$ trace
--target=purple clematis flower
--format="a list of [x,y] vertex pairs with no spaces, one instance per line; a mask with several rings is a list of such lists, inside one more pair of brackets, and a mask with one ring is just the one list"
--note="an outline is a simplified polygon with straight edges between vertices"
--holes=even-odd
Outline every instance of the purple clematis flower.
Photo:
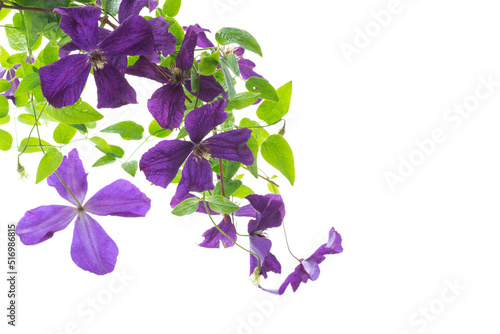
[[147,180],[159,186],[166,188],[175,177],[180,167],[185,162],[181,178],[175,196],[179,199],[185,199],[190,191],[201,192],[214,189],[213,178],[213,173],[208,160],[211,157],[240,162],[246,165],[252,165],[254,160],[253,152],[249,149],[247,142],[251,135],[251,129],[237,129],[217,134],[204,140],[206,135],[225,121],[229,114],[223,111],[227,103],[223,100],[218,100],[211,104],[205,105],[190,112],[185,119],[185,128],[189,135],[191,141],[177,140],[165,140],[159,143],[144,154],[140,162],[140,168],[145,174]]
[[[215,48],[214,44],[209,40],[205,33],[206,32],[212,32],[208,29],[200,28],[199,24],[195,24],[193,27],[194,32],[198,35],[198,39],[197,46],[203,48]],[[188,27],[184,26],[182,29],[187,30]]]
[[84,169],[76,149],[74,149],[63,160],[57,171],[74,196],[74,198],[54,172],[47,180],[49,185],[55,187],[59,195],[75,206],[52,205],[39,207],[27,212],[17,225],[16,232],[24,245],[34,245],[49,239],[57,232],[65,228],[76,218],[71,249],[71,256],[74,262],[81,268],[96,274],[101,275],[111,272],[115,266],[118,253],[118,249],[115,243],[102,228],[99,223],[92,218],[89,213],[101,216],[144,217],[150,208],[150,199],[131,183],[125,180],[118,180],[103,188],[99,191],[82,206],[78,204],[84,202],[87,191],[87,174]]
[[63,47],[66,52],[78,49],[86,53],[69,55],[47,66],[39,69],[42,92],[52,106],[59,108],[74,104],[80,97],[92,67],[98,91],[98,108],[116,108],[131,103],[137,103],[135,91],[126,80],[118,68],[114,65],[116,57],[140,55],[149,56],[154,53],[154,42],[151,28],[145,19],[139,16],[130,16],[115,30],[99,41],[99,34],[104,32],[98,28],[98,22],[101,12],[97,7],[59,7],[54,10],[62,16],[60,28],[72,38],[70,46]]
[[0,67],[0,78],[4,78],[10,82],[11,83],[11,87],[6,91],[1,94],[0,95],[2,95],[8,99],[12,100],[15,104],[15,100],[14,95],[16,90],[19,85],[19,81],[16,77],[15,75],[16,69],[20,67],[20,66],[21,65],[17,64],[10,69],[4,69]]
[[[235,246],[233,245],[235,244],[224,235],[214,226],[208,230],[202,235],[205,239],[199,246],[207,248],[219,248],[221,242],[224,248]],[[231,238],[235,241],[237,241],[237,236],[235,228],[229,216],[227,216],[227,221],[225,221],[223,217],[222,221],[218,225],[219,228]]]
[[337,254],[343,251],[342,244],[341,246],[342,240],[341,235],[332,227],[329,233],[329,238],[327,243],[322,245],[308,258],[306,260],[302,259],[300,264],[295,268],[294,272],[289,275],[278,290],[272,290],[261,288],[266,291],[276,294],[282,295],[290,284],[294,292],[297,290],[301,282],[306,284],[308,280],[314,281],[318,279],[320,273],[319,264],[325,260],[325,255],[332,254]]
[[[175,67],[171,69],[164,67],[160,67],[162,72],[142,56],[134,65],[127,68],[126,73],[132,75],[148,78],[165,84],[153,93],[152,97],[148,101],[148,108],[153,117],[155,118],[161,127],[172,130],[180,125],[184,116],[186,109],[185,103],[186,97],[183,86],[192,94],[190,72],[194,59],[194,50],[196,46],[198,37],[195,31],[194,26],[190,26],[187,30],[186,34],[176,59]],[[199,89],[195,94],[199,99],[205,102],[211,102],[221,93],[224,97],[225,91],[213,76],[209,76],[199,75],[200,82]]]
[[[259,256],[261,263],[260,274],[267,278],[267,273],[270,271],[277,273],[281,273],[281,266],[278,260],[270,251],[272,243],[265,235],[267,229],[281,226],[285,215],[285,210],[284,203],[280,195],[270,194],[264,196],[255,194],[244,197],[251,203],[239,209],[235,214],[237,216],[249,216],[255,218],[248,223],[248,229],[250,244],[250,250]],[[258,265],[258,260],[254,255],[250,255],[250,274],[253,274]]]

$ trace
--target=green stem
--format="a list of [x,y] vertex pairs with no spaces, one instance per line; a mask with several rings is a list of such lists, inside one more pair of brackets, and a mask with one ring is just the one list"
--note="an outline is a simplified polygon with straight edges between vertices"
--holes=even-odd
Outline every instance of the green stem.
[[299,258],[294,255],[291,251],[290,247],[289,246],[288,240],[285,227],[284,220],[282,223],[285,239],[289,253],[297,260],[300,262],[301,262]]

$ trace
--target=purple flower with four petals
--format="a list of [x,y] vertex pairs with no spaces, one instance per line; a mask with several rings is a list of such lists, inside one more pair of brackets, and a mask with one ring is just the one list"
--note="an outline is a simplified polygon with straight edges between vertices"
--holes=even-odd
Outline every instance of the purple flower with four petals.
[[17,225],[16,232],[24,245],[35,245],[51,238],[54,233],[65,228],[76,218],[71,249],[71,256],[73,260],[80,268],[102,276],[114,270],[118,253],[118,247],[99,224],[88,214],[90,213],[101,216],[144,217],[150,208],[150,199],[131,183],[125,180],[118,180],[103,188],[99,191],[82,206],[80,204],[84,202],[87,191],[87,174],[84,169],[76,149],[74,149],[63,160],[57,171],[64,182],[71,191],[71,194],[55,173],[47,179],[49,185],[55,187],[61,197],[62,197],[75,206],[52,205],[38,207],[27,212]]

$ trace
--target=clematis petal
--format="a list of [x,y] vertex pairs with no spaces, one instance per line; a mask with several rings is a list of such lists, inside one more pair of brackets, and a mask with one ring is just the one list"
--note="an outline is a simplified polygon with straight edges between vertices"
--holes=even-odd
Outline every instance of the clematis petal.
[[102,69],[96,68],[94,70],[94,76],[97,88],[98,101],[97,108],[117,108],[132,103],[137,104],[135,91],[125,78],[123,74],[115,67],[111,64],[105,64]]
[[[215,226],[204,232],[202,236],[205,238],[203,242],[198,245],[206,248],[220,248],[220,244],[221,242],[224,248],[235,246],[234,243],[228,238],[224,235],[223,235]],[[223,219],[217,226],[232,239],[237,242],[237,236],[235,228],[231,221],[230,217],[227,215],[227,222]]]
[[216,79],[212,76],[199,75],[200,82],[199,86],[199,90],[197,93],[193,93],[191,89],[191,83],[190,78],[186,79],[184,84],[185,84],[186,89],[201,100],[205,102],[210,102],[214,100],[217,96],[221,95],[225,96],[225,91]]
[[241,75],[244,80],[246,80],[251,77],[259,77],[263,77],[252,70],[257,66],[251,60],[245,59],[240,59],[238,61],[240,72]]
[[248,140],[251,136],[252,130],[246,128],[244,129],[238,129],[225,132],[215,135],[203,141],[203,145],[209,148],[211,153],[212,157],[225,159],[227,160],[240,162],[246,165],[252,165],[254,161],[253,153],[247,145]]
[[272,197],[257,195],[253,194],[246,197],[257,212],[259,212],[257,220],[250,222],[248,226],[248,232],[251,234],[256,231],[269,229],[270,228],[277,227],[281,226],[283,219],[282,212],[284,212],[284,204],[280,197],[270,198]]
[[161,83],[169,83],[168,78],[171,74],[169,69],[165,67],[157,66],[166,74],[162,74],[150,61],[148,61],[146,57],[142,56],[141,55],[134,65],[127,67],[126,74],[142,77],[157,81]]
[[179,198],[184,198],[190,191],[201,192],[214,189],[213,178],[213,173],[208,161],[204,159],[195,157],[192,153],[186,161],[186,162],[182,171],[182,176],[177,188],[175,195]]
[[242,207],[235,212],[234,215],[240,217],[248,217],[257,218],[258,213],[257,212],[253,207],[253,206],[249,204]]
[[180,125],[184,116],[184,113],[186,109],[185,102],[185,94],[181,85],[174,86],[170,84],[166,84],[154,92],[152,96],[148,101],[147,105],[150,112],[162,128],[172,130]]
[[165,58],[176,51],[176,39],[174,35],[169,32],[169,27],[170,23],[166,21],[164,17],[158,17],[147,20],[151,27],[154,39],[154,48],[156,52],[161,52]]
[[215,128],[226,120],[229,115],[224,110],[227,103],[223,100],[218,100],[211,104],[207,104],[190,112],[185,119],[185,128],[194,144],[202,141],[205,136]]
[[141,55],[150,56],[154,51],[154,40],[150,25],[146,22],[148,21],[142,17],[134,15],[127,18],[120,24],[118,28],[113,31],[99,44],[98,48],[103,51],[107,57],[122,56],[126,55],[131,56]]
[[121,22],[127,18],[132,15],[139,15],[140,11],[147,5],[149,5],[149,12],[155,9],[158,5],[158,0],[123,0],[120,4],[119,8],[118,15],[119,22]]
[[[63,158],[63,161],[57,170],[59,175],[67,186],[82,205],[87,192],[87,174],[84,169],[82,162],[79,157],[77,149],[73,149],[68,155]],[[47,178],[48,185],[55,187],[61,197],[67,200],[77,207],[77,203],[73,197],[68,191],[57,175],[54,173]]]
[[71,249],[71,256],[76,265],[85,270],[99,275],[103,275],[112,272],[115,266],[118,254],[118,248],[114,241],[109,236],[99,224],[99,223],[86,213],[82,212],[77,216]]
[[85,86],[91,67],[88,56],[84,54],[75,54],[63,58],[49,65],[41,67],[39,71],[42,93],[50,104],[56,108],[60,108],[74,104],[79,98]]
[[77,44],[73,42],[70,42],[65,44],[59,48],[59,57],[62,58],[63,58],[67,56],[73,51],[80,50],[80,48]]
[[[199,24],[192,25],[194,32],[198,35],[198,39],[197,46],[203,48],[211,48],[215,47],[213,43],[208,39],[205,33],[206,32],[212,32],[208,29],[200,28]],[[184,26],[183,27],[184,30],[187,30],[188,27]]]
[[[270,240],[263,237],[250,235],[249,239],[250,243],[250,250],[258,256],[262,262],[263,262],[270,251],[272,244]],[[258,259],[254,255],[250,254],[250,274],[252,274],[258,265]]]
[[97,30],[98,26],[98,21],[102,11],[98,8],[89,6],[84,6],[82,7],[59,7],[53,10],[61,15],[61,20],[60,27],[65,33],[71,37],[73,43],[79,46],[79,48],[87,52],[89,52],[94,49],[98,42],[98,34]]
[[20,238],[21,242],[26,245],[34,245],[51,238],[55,232],[59,231],[67,227],[77,214],[77,208],[58,205],[52,205],[48,206],[42,206],[26,212],[24,216],[17,225],[16,229],[16,233]]
[[267,278],[267,273],[270,272],[274,272],[278,274],[281,274],[281,265],[277,259],[275,255],[270,252],[269,252],[264,261],[261,268],[261,274],[265,277],[263,278]]
[[198,36],[194,30],[194,26],[188,26],[187,30],[176,60],[176,67],[181,69],[183,73],[188,73],[191,68],[193,64],[194,58],[194,51],[197,44]]
[[109,215],[127,217],[144,217],[151,207],[151,200],[134,185],[128,181],[120,179],[99,190],[84,206],[86,212],[103,216]]
[[[15,103],[15,99],[14,95],[19,85],[19,79],[15,76],[15,72],[16,66],[13,66],[15,67],[11,69],[6,71],[6,79],[11,82],[11,86],[8,90],[1,94],[2,95],[6,97],[7,99],[11,99]],[[4,77],[2,76],[4,75],[0,76],[0,77]]]
[[163,140],[145,153],[143,155],[140,161],[140,170],[144,172],[147,180],[161,187],[166,188],[175,177],[177,172],[192,150],[194,145],[190,141],[174,140]]

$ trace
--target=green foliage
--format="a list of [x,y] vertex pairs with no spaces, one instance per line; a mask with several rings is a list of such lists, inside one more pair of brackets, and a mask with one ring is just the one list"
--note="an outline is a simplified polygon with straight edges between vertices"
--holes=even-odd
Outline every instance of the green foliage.
[[230,100],[226,108],[228,111],[236,109],[243,109],[248,107],[254,104],[258,99],[260,95],[260,93],[254,92],[242,92],[244,93],[240,93],[236,94],[232,100]]
[[239,209],[239,206],[235,204],[221,195],[216,195],[212,196],[209,196],[207,199],[208,202],[210,207],[213,211],[225,214],[233,213]]
[[258,55],[262,56],[261,48],[257,41],[251,34],[244,30],[236,28],[231,28],[227,27],[223,28],[216,33],[215,38],[218,43],[222,45],[227,45],[233,43],[235,43],[243,47],[247,50],[251,51],[258,54]]
[[180,9],[181,5],[181,0],[166,0],[163,6],[163,13],[169,17],[175,17],[178,13]]
[[153,120],[150,124],[148,128],[148,132],[153,136],[160,138],[164,138],[168,136],[172,133],[172,131],[168,129],[164,129],[160,126],[156,120]]
[[101,0],[102,6],[105,12],[110,14],[114,16],[118,14],[118,11],[121,0]]
[[116,160],[116,158],[108,155],[104,155],[104,156],[98,159],[92,166],[93,167],[97,167],[106,165],[114,163]]
[[191,197],[178,204],[172,211],[172,215],[173,214],[177,216],[182,216],[189,215],[195,212],[198,208],[200,199],[195,197]]
[[50,106],[47,107],[47,111],[49,115],[58,121],[68,124],[82,124],[97,121],[103,118],[103,115],[101,114],[91,106],[85,102],[78,100],[74,105],[57,109]]
[[42,139],[38,140],[40,139],[33,137],[29,137],[29,140],[26,138],[22,140],[18,148],[19,153],[20,152],[29,153],[41,152],[42,150],[40,147],[40,141],[42,146],[46,149],[52,146],[51,144]]
[[288,143],[282,136],[278,135],[271,135],[262,144],[261,149],[261,153],[264,159],[271,165],[281,172],[290,182],[293,186],[295,180],[295,176],[294,159],[292,151]]
[[16,97],[17,97],[32,90],[37,87],[40,86],[40,81],[39,74],[34,72],[31,72],[26,75],[20,83],[14,95]]
[[252,165],[247,166],[249,172],[257,179],[259,175],[258,172],[258,168],[257,164],[259,148],[259,144],[256,138],[252,135],[249,139],[247,144],[250,149],[252,150],[254,157],[254,161]]
[[251,92],[256,92],[260,93],[260,97],[264,99],[273,101],[278,102],[279,98],[277,93],[273,86],[265,79],[258,77],[250,77],[247,81],[245,85],[247,89]]
[[0,150],[4,151],[8,151],[12,146],[13,140],[13,138],[11,134],[5,131],[0,129]]
[[0,79],[0,93],[2,93],[10,89],[11,85],[11,84],[8,80],[4,79]]
[[0,118],[2,118],[6,116],[9,112],[9,103],[7,98],[1,95],[0,96]]
[[68,144],[72,139],[75,135],[77,130],[73,127],[65,124],[66,123],[59,123],[57,127],[56,127],[54,131],[53,136],[54,141],[60,144]]
[[224,78],[227,87],[229,100],[231,100],[235,97],[236,93],[236,90],[235,90],[233,78],[229,70],[229,66],[226,60],[224,59],[220,59],[220,63]]
[[[238,180],[225,179],[224,182],[224,189],[225,197],[228,198],[234,194],[242,185],[242,181]],[[221,189],[221,182],[219,181],[216,185],[214,190],[213,191],[213,195],[220,195],[222,194]]]
[[201,74],[205,75],[209,75],[213,74],[216,70],[220,60],[220,51],[218,51],[208,56],[202,58],[199,64],[199,70]]
[[257,110],[257,116],[262,120],[269,124],[275,123],[283,118],[289,111],[292,92],[292,80],[284,85],[277,89],[277,93],[279,97],[279,102],[267,101],[263,101],[260,105]]
[[250,118],[243,118],[240,122],[239,127],[244,127],[251,128],[252,130],[252,134],[256,139],[258,142],[258,146],[260,146],[268,136],[269,138],[269,134],[258,122],[248,119]]
[[10,122],[10,118],[11,119],[9,115],[7,115],[1,118],[0,119],[0,125],[6,124]]
[[240,75],[239,64],[237,58],[234,54],[230,53],[229,52],[226,56],[225,54],[225,59],[229,68],[235,75],[239,77]]
[[141,140],[143,137],[144,128],[140,125],[132,121],[123,121],[105,128],[100,132],[111,133],[115,133],[119,134],[125,140]]
[[129,174],[134,177],[137,171],[138,167],[138,162],[135,160],[131,160],[122,164],[121,167]]
[[34,116],[30,114],[22,114],[17,117],[17,120],[21,123],[32,126],[36,123],[39,125],[41,125],[41,123],[37,121],[36,121]]
[[237,189],[232,195],[234,197],[240,198],[240,199],[244,198],[249,195],[254,194],[254,192],[252,189],[245,185],[243,185]]
[[55,172],[63,160],[63,154],[56,149],[51,147],[47,149],[39,164],[37,171],[36,178],[36,183],[40,182]]

